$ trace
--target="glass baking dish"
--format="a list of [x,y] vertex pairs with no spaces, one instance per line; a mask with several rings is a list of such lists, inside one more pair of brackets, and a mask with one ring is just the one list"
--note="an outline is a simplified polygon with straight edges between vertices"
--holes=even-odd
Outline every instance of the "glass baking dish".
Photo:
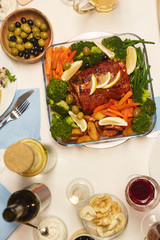
[[[89,147],[90,144],[90,148],[92,145],[98,147],[99,144],[107,143],[111,145],[112,147],[112,142],[113,146],[118,144],[114,144],[115,142],[119,142],[122,143],[128,139],[132,138],[145,136],[151,132],[154,128],[156,121],[156,113],[151,117],[152,123],[148,131],[142,134],[134,133],[130,135],[127,136],[117,135],[113,137],[100,137],[100,140],[96,141],[92,141],[84,142],[77,143],[76,140],[70,140],[64,141],[59,138],[54,140],[58,143],[64,146],[78,146],[85,145]],[[113,36],[118,36],[123,40],[127,39],[136,40],[141,40],[141,38],[135,34],[130,33],[114,34],[103,32],[88,32],[90,33],[85,33],[81,35],[75,37],[68,41],[61,43],[56,43],[49,47],[58,47],[63,46],[68,47],[72,44],[81,41],[89,41],[96,40],[100,42],[103,38],[105,38]],[[45,89],[49,82],[49,80],[45,71],[46,51],[45,52],[42,59],[42,64],[44,79]],[[146,47],[144,43],[140,43],[136,44],[136,47],[140,47],[144,52],[146,67],[150,65],[149,64]],[[153,89],[152,82],[148,82],[148,89],[151,94],[151,98],[154,102],[154,94]],[[49,122],[51,127],[52,117],[52,112],[50,107],[51,106],[47,104]],[[150,80],[151,76],[150,70],[148,73],[148,80],[149,78]],[[46,101],[47,99],[47,94],[45,90],[46,97]]]

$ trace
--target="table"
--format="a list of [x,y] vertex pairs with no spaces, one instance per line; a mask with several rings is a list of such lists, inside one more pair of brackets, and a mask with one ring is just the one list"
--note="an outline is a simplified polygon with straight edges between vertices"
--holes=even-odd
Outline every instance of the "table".
[[[149,175],[148,164],[152,147],[155,141],[154,138],[145,137],[129,140],[122,144],[113,148],[101,149],[94,149],[86,147],[64,147],[57,144],[50,135],[47,111],[45,100],[44,86],[41,61],[34,64],[26,65],[21,63],[13,62],[15,68],[18,75],[18,88],[40,88],[41,114],[41,139],[46,143],[51,143],[55,148],[57,152],[57,164],[54,170],[43,178],[39,176],[32,178],[25,178],[11,172],[6,168],[0,176],[0,181],[12,192],[20,189],[34,182],[43,182],[49,187],[52,193],[52,201],[50,206],[46,209],[45,214],[51,215],[55,215],[63,219],[67,226],[68,230],[68,239],[76,231],[83,227],[78,217],[76,210],[68,201],[66,197],[66,188],[68,183],[73,179],[79,177],[85,178],[92,182],[96,193],[101,192],[108,192],[116,195],[124,201],[127,207],[129,214],[129,222],[125,232],[116,240],[139,240],[144,238],[144,235],[140,228],[141,221],[146,214],[137,212],[133,210],[127,205],[124,194],[124,190],[129,176],[133,174],[144,174]],[[82,33],[87,32],[99,31],[103,32],[120,33],[127,32],[134,33],[147,40],[155,42],[155,45],[147,45],[148,56],[151,67],[151,71],[155,96],[160,95],[159,80],[159,64],[160,60],[159,31],[157,9],[156,0],[142,0],[138,1],[126,0],[119,0],[119,6],[112,12],[108,14],[101,14],[94,12],[84,15],[77,14],[71,7],[64,5],[61,0],[56,0],[52,1],[48,0],[34,0],[25,7],[37,8],[48,16],[53,26],[54,34],[54,42],[62,42]],[[32,229],[22,225],[9,237],[9,240],[33,240]]]

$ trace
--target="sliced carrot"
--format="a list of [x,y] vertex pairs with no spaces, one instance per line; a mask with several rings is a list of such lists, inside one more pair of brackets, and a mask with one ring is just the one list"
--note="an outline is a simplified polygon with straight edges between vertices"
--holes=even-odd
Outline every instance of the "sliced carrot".
[[140,103],[136,103],[132,102],[133,103],[128,103],[117,107],[119,108],[117,109],[121,110],[131,107],[136,107],[140,105]]
[[67,60],[69,62],[71,62],[76,54],[77,52],[77,50],[74,50],[70,55]]
[[105,104],[99,106],[95,108],[93,112],[95,113],[105,109],[108,107],[109,107],[109,103],[105,103]]
[[118,116],[114,113],[109,112],[107,109],[105,109],[99,112],[106,116],[114,117]]
[[133,94],[132,91],[128,91],[121,99],[119,102],[119,105],[121,105],[125,103],[132,95]]
[[121,117],[123,117],[123,114],[118,111],[114,110],[110,108],[106,109],[110,112],[111,112]]
[[46,53],[45,67],[45,71],[48,76],[52,76],[52,71],[51,64],[53,51],[53,47],[52,47],[48,48],[48,49]]

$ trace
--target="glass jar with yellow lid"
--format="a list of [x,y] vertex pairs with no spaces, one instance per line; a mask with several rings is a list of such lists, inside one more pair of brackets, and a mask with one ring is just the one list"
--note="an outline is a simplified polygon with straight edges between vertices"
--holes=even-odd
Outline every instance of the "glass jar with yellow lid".
[[45,145],[39,141],[34,139],[29,138],[25,138],[9,146],[6,150],[4,154],[4,162],[8,169],[21,175],[27,177],[31,177],[35,176],[39,174],[44,174],[49,172],[55,167],[56,163],[56,152],[53,146]]

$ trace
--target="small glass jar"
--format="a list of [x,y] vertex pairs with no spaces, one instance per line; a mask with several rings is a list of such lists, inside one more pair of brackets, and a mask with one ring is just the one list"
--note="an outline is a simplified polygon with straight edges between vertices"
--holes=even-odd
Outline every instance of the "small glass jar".
[[56,152],[53,146],[44,145],[44,144],[37,140],[29,138],[25,138],[9,146],[6,150],[4,154],[4,161],[7,168],[14,172],[15,172],[25,177],[31,177],[35,176],[39,174],[44,174],[49,172],[55,167],[57,159],[56,156]]

